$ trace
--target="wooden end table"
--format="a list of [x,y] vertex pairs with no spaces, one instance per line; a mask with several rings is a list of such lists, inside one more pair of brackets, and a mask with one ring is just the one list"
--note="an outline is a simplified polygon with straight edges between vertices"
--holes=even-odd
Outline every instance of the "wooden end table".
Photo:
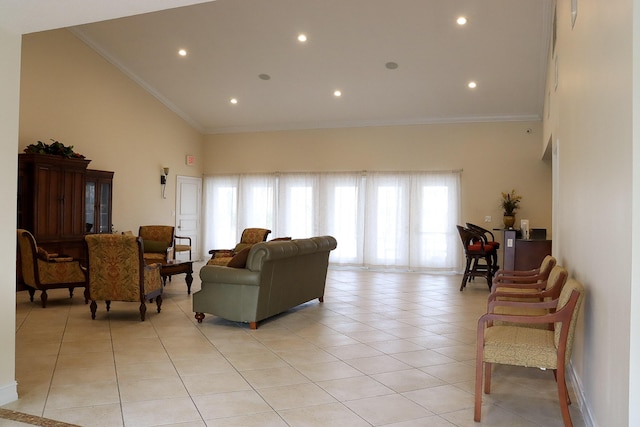
[[193,277],[192,275],[193,271],[192,267],[193,261],[173,261],[173,260],[161,265],[160,273],[163,280],[163,285],[166,285],[167,278],[177,274],[186,274],[185,280],[187,285],[188,292],[189,296],[191,292],[191,286],[193,281]]

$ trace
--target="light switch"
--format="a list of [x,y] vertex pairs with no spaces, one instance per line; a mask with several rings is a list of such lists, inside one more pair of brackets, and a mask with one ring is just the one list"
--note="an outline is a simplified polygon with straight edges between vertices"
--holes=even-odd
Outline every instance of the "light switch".
[[485,216],[484,220],[486,223],[490,223],[492,221],[492,217],[490,216]]
[[513,247],[513,239],[509,238],[508,240],[507,238],[507,247]]

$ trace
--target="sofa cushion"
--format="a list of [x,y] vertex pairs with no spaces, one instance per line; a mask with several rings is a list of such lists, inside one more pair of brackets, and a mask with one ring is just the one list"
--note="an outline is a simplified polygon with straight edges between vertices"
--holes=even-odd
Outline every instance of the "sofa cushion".
[[239,252],[231,258],[227,264],[228,267],[237,268],[245,268],[246,266],[248,255],[251,248],[250,247],[246,247]]
[[247,248],[252,248],[250,247],[254,245],[250,243],[239,243],[234,247],[233,252],[235,254],[236,254]]
[[144,252],[159,253],[166,253],[166,251],[169,246],[167,242],[159,241],[147,240],[143,240],[143,248]]

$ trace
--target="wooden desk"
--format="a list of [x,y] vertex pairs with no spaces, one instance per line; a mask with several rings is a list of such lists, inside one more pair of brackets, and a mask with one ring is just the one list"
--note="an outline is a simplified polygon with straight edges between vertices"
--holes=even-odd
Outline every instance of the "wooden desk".
[[517,230],[503,230],[504,237],[503,246],[503,268],[506,270],[528,270],[540,267],[541,262],[546,255],[550,255],[552,250],[552,240],[524,239],[517,238]]

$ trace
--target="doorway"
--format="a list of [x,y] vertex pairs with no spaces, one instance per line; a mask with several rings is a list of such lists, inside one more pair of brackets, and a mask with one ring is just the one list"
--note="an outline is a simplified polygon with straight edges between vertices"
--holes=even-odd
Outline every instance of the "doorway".
[[[175,235],[178,236],[191,238],[191,245],[192,261],[198,261],[202,259],[200,247],[201,223],[202,178],[182,176],[177,176],[176,191],[176,204]],[[190,256],[188,252],[175,253],[176,260],[188,260]],[[177,244],[188,244],[187,240],[181,240]]]

